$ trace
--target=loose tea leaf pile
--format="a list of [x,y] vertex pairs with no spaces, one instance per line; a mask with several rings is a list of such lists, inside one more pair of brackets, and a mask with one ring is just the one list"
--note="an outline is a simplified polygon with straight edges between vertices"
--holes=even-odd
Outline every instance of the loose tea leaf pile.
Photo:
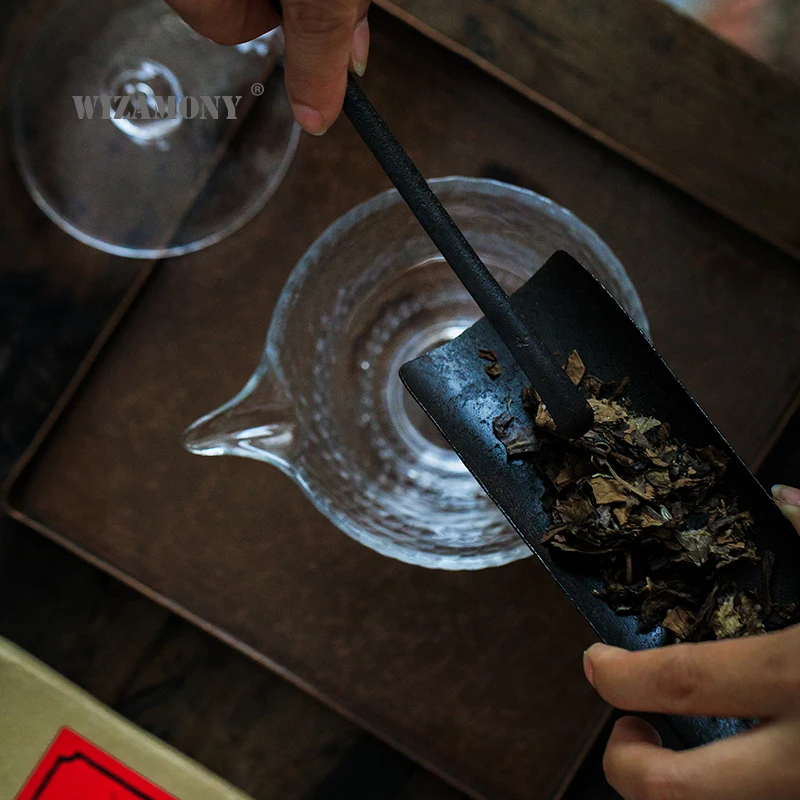
[[[673,437],[668,423],[637,412],[623,395],[629,382],[607,383],[589,374],[577,352],[571,352],[564,367],[571,380],[585,389],[596,423],[581,439],[569,440],[558,436],[550,413],[532,388],[523,389],[522,401],[528,418],[519,420],[508,411],[493,420],[494,433],[504,444],[509,458],[531,458],[546,483],[545,504],[553,519],[543,541],[554,549],[598,562],[606,586],[598,594],[617,614],[636,614],[640,634],[662,626],[682,642],[729,638],[758,633],[774,626],[774,616],[785,618],[792,610],[775,606],[768,595],[772,563],[770,554],[760,555],[752,536],[753,520],[724,481],[728,458],[714,446],[691,447]],[[737,588],[732,580],[733,567],[746,562],[760,564],[765,578],[759,595]]]

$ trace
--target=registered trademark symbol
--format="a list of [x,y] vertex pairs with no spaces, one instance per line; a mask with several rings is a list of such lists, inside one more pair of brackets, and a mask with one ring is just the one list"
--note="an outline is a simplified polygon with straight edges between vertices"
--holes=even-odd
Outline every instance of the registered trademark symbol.
[[251,87],[251,91],[254,96],[259,97],[263,95],[265,91],[264,85],[260,83],[256,83]]

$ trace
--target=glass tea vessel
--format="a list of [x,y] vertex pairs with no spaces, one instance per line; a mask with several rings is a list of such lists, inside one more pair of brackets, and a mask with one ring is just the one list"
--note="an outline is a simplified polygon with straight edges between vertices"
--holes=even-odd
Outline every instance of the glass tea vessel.
[[[201,455],[233,455],[256,459],[281,469],[299,484],[313,504],[347,535],[386,556],[425,567],[455,570],[479,569],[506,564],[531,554],[400,382],[397,372],[403,363],[458,336],[481,316],[479,311],[394,189],[361,205],[332,225],[305,254],[293,271],[274,313],[261,363],[241,393],[223,407],[197,421],[184,434],[185,447]],[[431,186],[500,283],[510,292],[519,287],[558,249],[567,249],[602,281],[645,332],[649,327],[637,293],[620,263],[597,235],[567,210],[530,191],[492,181],[453,177],[431,181]]]
[[282,81],[283,38],[280,29],[239,47],[220,46],[195,33],[161,0],[69,0],[52,16],[18,68],[12,102],[13,146],[18,167],[32,196],[49,217],[70,234],[88,245],[120,256],[150,258],[178,255],[202,249],[233,233],[260,211],[279,185],[293,157],[300,136]]

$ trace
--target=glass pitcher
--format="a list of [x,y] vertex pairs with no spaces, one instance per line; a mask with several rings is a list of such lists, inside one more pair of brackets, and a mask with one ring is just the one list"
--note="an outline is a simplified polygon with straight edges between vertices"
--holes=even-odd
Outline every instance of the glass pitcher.
[[[348,536],[386,556],[433,569],[478,569],[502,565],[531,554],[404,388],[397,374],[401,364],[460,335],[481,314],[394,189],[361,204],[332,225],[310,248],[294,269],[277,303],[261,362],[243,390],[227,404],[197,421],[184,434],[185,447],[201,455],[235,455],[259,460],[281,469],[298,483],[314,505]],[[637,293],[620,263],[595,233],[568,211],[532,192],[494,181],[454,177],[431,181],[431,186],[500,283],[510,293],[524,283],[556,250],[566,249],[596,275],[646,333],[649,327]]]

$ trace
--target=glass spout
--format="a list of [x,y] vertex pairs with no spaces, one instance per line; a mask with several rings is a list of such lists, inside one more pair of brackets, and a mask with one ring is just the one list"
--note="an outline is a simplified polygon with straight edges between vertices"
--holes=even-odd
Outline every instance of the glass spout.
[[208,456],[231,455],[250,458],[269,463],[286,471],[291,471],[291,455],[295,441],[296,420],[288,393],[270,371],[260,369],[236,397],[215,411],[199,419],[184,432],[182,441],[186,449],[195,454]]

